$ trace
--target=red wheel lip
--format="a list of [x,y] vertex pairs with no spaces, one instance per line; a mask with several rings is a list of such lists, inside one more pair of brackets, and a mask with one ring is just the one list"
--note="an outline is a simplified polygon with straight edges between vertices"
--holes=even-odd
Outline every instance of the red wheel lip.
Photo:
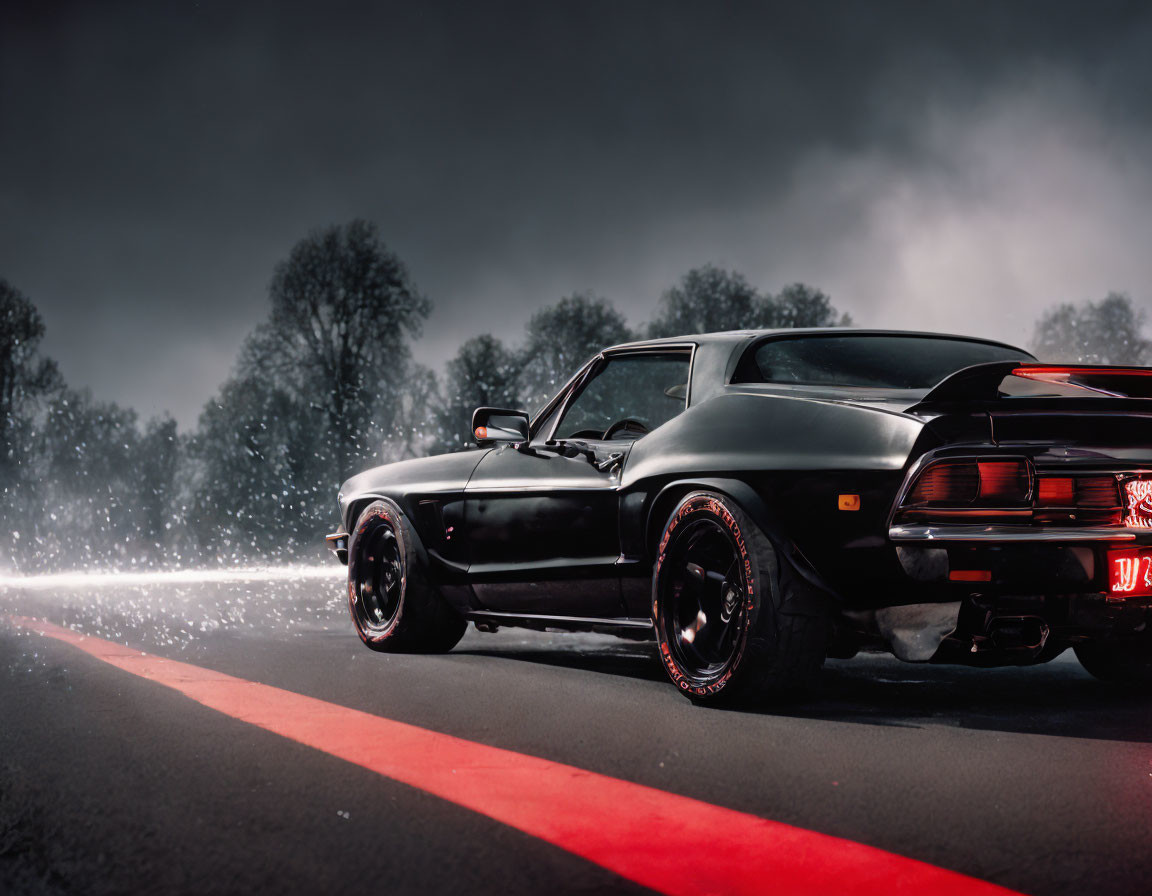
[[[388,505],[381,500],[370,504],[362,512],[349,539],[349,554],[347,588],[349,607],[355,629],[362,642],[368,645],[381,643],[389,638],[395,629],[402,615],[407,586],[407,575],[403,565],[403,558],[406,552],[406,546],[402,531]],[[356,558],[354,548],[374,519],[383,519],[389,526],[397,543],[401,559],[400,595],[396,611],[383,629],[377,630],[366,630],[358,616],[356,591],[353,576]]]
[[[675,685],[684,692],[699,697],[713,697],[722,692],[740,666],[744,656],[755,611],[753,597],[756,585],[746,541],[735,517],[719,496],[702,493],[687,496],[681,503],[666,526],[659,545],[653,577],[653,600],[652,604],[653,624],[657,639],[662,664]],[[681,669],[677,662],[660,621],[659,593],[661,568],[666,558],[669,541],[686,517],[702,510],[710,510],[714,516],[730,534],[737,549],[738,557],[744,564],[744,581],[746,585],[744,621],[738,646],[724,671],[716,681],[703,684],[694,684],[685,670]]]

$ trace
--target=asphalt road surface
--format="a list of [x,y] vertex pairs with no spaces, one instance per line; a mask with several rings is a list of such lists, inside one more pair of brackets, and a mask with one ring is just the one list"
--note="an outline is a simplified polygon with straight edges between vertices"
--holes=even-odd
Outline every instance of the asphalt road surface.
[[[438,893],[717,892],[990,892],[984,882],[1031,894],[1152,893],[1152,699],[1118,693],[1086,676],[1069,653],[1044,667],[992,671],[909,665],[877,655],[828,663],[819,695],[804,704],[735,711],[694,707],[666,682],[651,646],[600,636],[473,631],[447,656],[387,656],[363,649],[347,620],[339,574],[314,570],[300,578],[229,580],[69,579],[0,584],[0,893]],[[924,870],[960,872],[938,885]],[[851,871],[861,859],[872,877]]]

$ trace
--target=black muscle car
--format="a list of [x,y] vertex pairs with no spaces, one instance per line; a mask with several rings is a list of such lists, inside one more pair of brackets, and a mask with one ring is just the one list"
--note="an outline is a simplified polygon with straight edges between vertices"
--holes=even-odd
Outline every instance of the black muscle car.
[[348,593],[354,626],[369,648],[388,651],[445,651],[459,641],[469,620],[484,632],[500,626],[597,631],[656,640],[665,670],[679,689],[696,700],[796,690],[810,682],[827,656],[849,657],[862,649],[889,650],[902,660],[987,666],[1046,662],[1071,646],[1086,669],[1101,679],[1147,687],[1152,673],[1152,369],[1039,364],[1027,351],[993,341],[925,333],[822,329],[730,332],[633,343],[607,349],[586,363],[538,414],[481,407],[472,418],[477,450],[387,464],[348,479],[338,495],[343,527],[328,542],[348,568]]

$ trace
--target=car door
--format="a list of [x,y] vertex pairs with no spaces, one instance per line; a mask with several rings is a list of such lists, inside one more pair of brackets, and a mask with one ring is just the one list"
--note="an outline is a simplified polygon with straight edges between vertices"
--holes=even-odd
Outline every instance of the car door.
[[478,465],[465,491],[465,515],[470,557],[469,576],[477,598],[486,609],[508,612],[587,617],[624,617],[617,564],[620,554],[618,485],[633,442],[684,409],[691,356],[690,349],[667,351],[622,351],[598,357],[533,429],[531,441],[521,446],[506,445],[489,452]]

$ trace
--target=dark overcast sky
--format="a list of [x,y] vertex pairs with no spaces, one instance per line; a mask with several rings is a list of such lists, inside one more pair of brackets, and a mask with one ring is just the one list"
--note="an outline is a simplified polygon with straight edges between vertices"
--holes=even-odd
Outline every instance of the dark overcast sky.
[[491,330],[516,340],[529,312],[575,290],[593,290],[612,299],[634,324],[651,317],[660,292],[691,266],[708,262],[734,267],[768,290],[799,279],[821,286],[861,324],[944,329],[1025,341],[1044,306],[1127,290],[1142,306],[1152,300],[1152,6],[1134,3],[781,3],[775,4],[564,2],[436,4],[42,3],[0,8],[0,272],[39,306],[49,329],[46,346],[71,382],[149,414],[168,409],[187,425],[228,373],[243,337],[265,314],[271,267],[311,228],[361,216],[374,220],[436,306],[416,355],[436,368],[470,335]]

